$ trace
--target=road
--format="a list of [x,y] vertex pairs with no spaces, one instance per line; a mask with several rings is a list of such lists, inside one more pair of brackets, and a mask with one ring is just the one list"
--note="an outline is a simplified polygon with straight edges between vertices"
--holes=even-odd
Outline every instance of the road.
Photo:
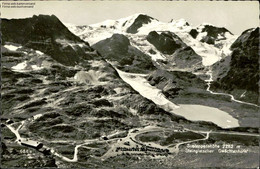
[[[145,146],[151,147],[159,149],[168,149],[170,153],[177,155],[179,151],[179,146],[181,145],[199,141],[206,140],[210,137],[210,133],[216,133],[236,135],[250,136],[254,136],[259,137],[259,134],[244,133],[234,132],[209,131],[203,131],[184,128],[184,131],[189,131],[200,134],[206,137],[203,137],[205,138],[181,142],[176,144],[171,144],[166,146],[162,146],[158,144],[150,142],[149,143],[141,142],[140,140],[136,140],[136,136],[147,132],[160,132],[171,131],[174,129],[172,128],[163,128],[155,126],[145,126],[147,127],[134,128],[129,130],[127,136],[123,138],[115,138],[107,140],[98,139],[94,139],[84,140],[79,143],[75,145],[73,158],[71,159],[68,158],[56,152],[54,148],[50,148],[52,154],[60,158],[65,161],[70,162],[77,162],[78,160],[78,152],[80,147],[84,145],[84,148],[95,149],[97,149],[92,147],[86,146],[87,144],[96,143],[107,143],[110,147],[110,149],[99,159],[104,160],[110,157],[116,156],[122,154],[122,152],[116,152],[116,148],[119,147],[126,147],[124,143],[128,141],[132,148],[134,145]],[[21,142],[17,141],[20,139],[25,139],[20,136],[19,131],[26,123],[30,122],[34,119],[32,118],[20,122],[17,122],[21,124],[16,128],[14,126],[15,123],[6,125],[10,130],[10,131],[14,133],[16,137],[16,142],[21,145]],[[70,140],[63,140],[49,141],[45,140],[46,142],[57,143],[64,143],[73,144],[73,145],[77,142]],[[136,152],[129,152],[133,154]],[[115,134],[111,134],[112,137]]]
[[242,101],[235,99],[233,95],[225,93],[220,93],[214,92],[210,90],[210,86],[213,81],[212,71],[210,69],[206,74],[210,76],[210,78],[206,80],[204,81],[206,81],[208,86],[206,90],[212,94],[217,95],[229,96],[230,97],[232,101],[242,104],[251,105],[251,106],[260,107],[260,106],[252,103]]

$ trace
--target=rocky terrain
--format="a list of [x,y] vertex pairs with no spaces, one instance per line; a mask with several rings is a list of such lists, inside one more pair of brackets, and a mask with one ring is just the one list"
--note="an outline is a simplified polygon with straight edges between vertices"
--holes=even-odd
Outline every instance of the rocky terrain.
[[259,28],[245,30],[231,46],[232,53],[229,57],[225,58],[213,66],[213,69],[216,74],[215,76],[216,82],[214,82],[212,87],[216,90],[220,89],[232,94],[237,98],[242,100],[246,100],[250,102],[258,104],[259,103],[258,99],[259,95],[259,57],[258,53],[259,49]]
[[[1,73],[2,77],[1,86],[1,147],[1,168],[25,167],[94,168],[110,167],[129,168],[148,167],[152,168],[177,166],[178,167],[213,167],[225,157],[230,160],[222,166],[228,167],[247,166],[250,158],[250,167],[257,167],[256,153],[259,126],[257,98],[258,94],[257,83],[259,79],[257,48],[259,28],[247,30],[233,43],[235,37],[226,29],[208,25],[193,27],[184,20],[172,21],[168,23],[164,23],[144,14],[138,14],[115,21],[110,20],[92,25],[82,26],[65,25],[55,16],[41,15],[23,19],[2,19]],[[242,147],[234,149],[246,149],[248,153],[238,154],[220,154],[216,148],[214,153],[202,154],[198,153],[195,162],[191,160],[192,153],[186,153],[187,144],[210,144],[222,145],[229,144]],[[203,165],[201,161],[207,155],[213,158]],[[243,97],[238,97],[241,91],[245,92]],[[182,159],[191,161],[184,164]],[[213,92],[226,92],[221,95]]]
[[144,73],[155,69],[155,67],[153,64],[153,62],[150,57],[130,44],[130,43],[129,39],[125,36],[121,34],[114,34],[112,37],[101,41],[93,45],[92,47],[100,52],[103,57],[109,61],[117,61],[121,69],[128,72]]
[[174,63],[174,67],[176,67],[182,69],[189,68],[198,69],[202,67],[202,63],[201,65],[202,60],[201,56],[197,55],[194,50],[183,42],[177,35],[172,32],[162,32],[159,34],[155,31],[153,31],[149,33],[147,37],[147,41],[154,45],[157,50],[164,54],[168,55],[167,59],[168,63]]
[[[2,39],[3,43],[7,42],[11,42],[19,44],[26,47],[38,50],[51,56],[55,60],[65,65],[75,65],[81,63],[83,59],[91,59],[99,57],[95,54],[93,49],[89,47],[89,44],[73,34],[65,27],[57,17],[53,15],[51,16],[40,15],[38,16],[33,16],[32,18],[20,19],[13,19],[9,20],[5,19],[2,19],[2,34],[4,35]],[[75,57],[71,57],[72,54]],[[16,29],[19,27],[20,29]]]
[[[223,27],[216,27],[212,25],[209,25],[205,24],[200,26],[195,29],[193,29],[189,32],[191,36],[195,39],[197,38],[201,38],[200,41],[208,44],[217,45],[217,41],[224,40],[228,39],[227,38],[227,36],[233,35],[230,31]],[[200,36],[200,34],[204,34],[207,36]]]
[[144,24],[148,24],[149,23],[153,20],[155,20],[155,19],[149,16],[142,14],[141,14],[137,16],[132,24],[132,25],[129,26],[126,31],[127,33],[131,33],[133,34],[137,33],[139,28],[143,26]]

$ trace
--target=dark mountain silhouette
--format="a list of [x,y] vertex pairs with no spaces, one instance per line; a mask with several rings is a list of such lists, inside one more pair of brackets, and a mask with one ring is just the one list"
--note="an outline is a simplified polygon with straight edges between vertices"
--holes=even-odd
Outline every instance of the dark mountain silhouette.
[[153,31],[149,33],[146,39],[152,44],[156,47],[156,49],[163,53],[164,54],[168,54],[168,55],[172,54],[178,49],[182,48],[183,46],[187,46],[187,45],[183,43],[181,39],[175,34],[171,32],[163,32],[160,34],[159,34],[155,31]]
[[59,62],[66,65],[74,65],[83,59],[93,59],[94,57],[98,57],[88,43],[82,40],[69,31],[57,17],[53,15],[41,15],[37,16],[35,14],[32,18],[18,19],[2,19],[2,39],[4,44],[6,41],[20,44],[26,47],[35,49],[40,51],[49,55],[54,59]]

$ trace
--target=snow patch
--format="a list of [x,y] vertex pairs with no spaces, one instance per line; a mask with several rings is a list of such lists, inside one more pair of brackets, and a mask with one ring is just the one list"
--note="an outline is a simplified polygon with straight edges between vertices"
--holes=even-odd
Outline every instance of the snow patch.
[[45,54],[40,51],[36,50],[36,53],[40,55],[44,55]]
[[99,71],[90,70],[88,71],[80,71],[75,74],[74,79],[74,80],[79,82],[82,83],[95,85],[102,84],[105,82],[100,82],[99,79],[106,76],[106,74]]
[[4,45],[4,47],[11,51],[18,51],[16,50],[22,47],[22,46],[6,45]]
[[130,107],[129,109],[130,113],[131,113],[135,116],[136,116],[138,111]]
[[197,37],[195,38],[199,41],[203,39],[203,38],[207,36],[208,33],[206,32],[202,32],[204,33],[199,33]]
[[38,115],[34,115],[33,118],[35,120],[43,116],[43,114],[36,114]]
[[76,50],[76,46],[78,46],[82,47],[86,44],[82,43],[75,43],[72,41],[71,41],[64,39],[56,39],[55,41],[60,44],[64,47],[70,46],[75,50]]
[[34,71],[38,70],[43,69],[43,67],[35,64],[31,64],[27,62],[29,61],[25,61],[21,63],[20,63],[15,66],[11,67],[13,71],[21,72]]
[[12,69],[17,70],[24,70],[27,66],[27,61],[23,61],[25,62],[20,63],[15,66],[12,67]]

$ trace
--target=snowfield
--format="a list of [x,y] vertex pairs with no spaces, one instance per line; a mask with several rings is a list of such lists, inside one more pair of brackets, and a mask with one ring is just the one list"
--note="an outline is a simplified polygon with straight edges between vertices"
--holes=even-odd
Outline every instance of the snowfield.
[[[202,64],[205,66],[210,66],[231,53],[229,49],[232,43],[236,40],[237,36],[226,33],[223,35],[219,35],[220,40],[217,43],[218,47],[201,42],[199,41],[208,34],[200,32],[205,25],[212,25],[205,23],[200,25],[196,27],[191,27],[185,19],[173,20],[169,23],[161,22],[153,18],[149,24],[143,24],[136,34],[131,34],[126,32],[128,27],[129,27],[133,24],[135,20],[140,14],[139,13],[128,17],[116,20],[107,20],[103,22],[98,23],[87,26],[85,29],[77,28],[78,27],[71,24],[66,24],[70,31],[81,38],[86,41],[91,45],[93,45],[98,42],[107,38],[110,38],[114,33],[123,34],[131,40],[131,44],[136,47],[137,46],[133,44],[143,43],[142,48],[139,47],[141,51],[145,51],[154,60],[160,59],[163,60],[167,57],[157,52],[156,54],[151,54],[147,52],[148,49],[152,49],[156,51],[152,45],[144,39],[151,31],[159,31],[157,32],[165,31],[169,31],[173,32],[179,36],[182,40],[185,43],[193,49],[196,53],[202,57]],[[199,33],[195,40],[189,33],[192,29],[196,29]]]

